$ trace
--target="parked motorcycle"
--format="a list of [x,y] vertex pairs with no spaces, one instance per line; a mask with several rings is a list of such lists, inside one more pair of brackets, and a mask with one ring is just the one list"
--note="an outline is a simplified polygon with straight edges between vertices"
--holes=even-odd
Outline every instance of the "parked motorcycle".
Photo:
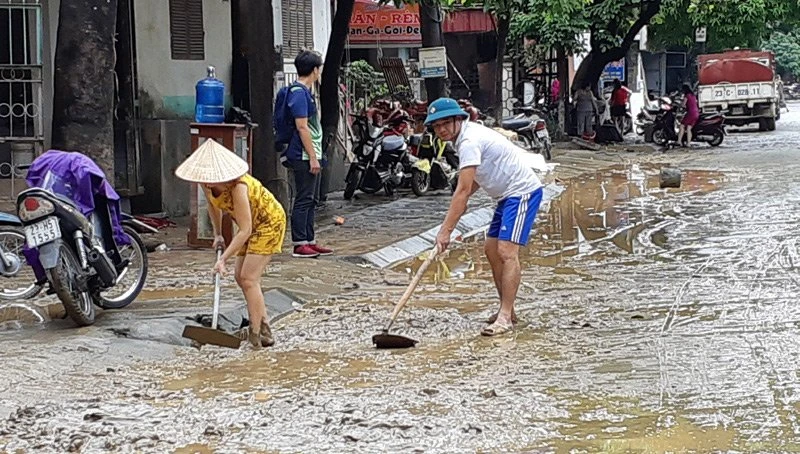
[[504,119],[501,123],[502,128],[517,133],[525,148],[531,151],[544,155],[545,159],[549,161],[551,157],[552,144],[545,120],[539,117],[536,113],[535,107],[527,106],[514,107],[517,114],[513,117]]
[[[678,137],[676,128],[677,118],[671,99],[666,97],[661,99],[660,106],[660,111],[656,116],[653,126],[653,142],[661,146],[669,146],[671,143],[677,146],[682,144],[675,143]],[[692,130],[692,142],[703,142],[707,143],[713,147],[717,147],[723,142],[725,134],[724,124],[725,116],[719,113],[707,114],[701,113],[697,123]]]
[[[17,199],[17,209],[26,239],[25,255],[28,262],[35,270],[37,277],[41,276],[61,301],[68,315],[80,326],[92,325],[95,320],[95,305],[104,309],[119,309],[133,302],[143,288],[148,271],[146,250],[142,241],[130,221],[123,223],[119,205],[119,198],[97,165],[85,155],[51,150],[33,161],[27,180],[30,188],[20,193]],[[123,282],[126,277],[132,277],[131,283]]]
[[412,166],[410,184],[411,188],[415,195],[422,196],[429,190],[437,190],[450,189],[452,193],[457,186],[459,161],[456,151],[450,143],[442,141],[429,130],[422,134],[412,136],[410,141],[412,152]]
[[355,134],[358,138],[353,149],[356,159],[350,166],[345,182],[344,198],[349,201],[358,189],[371,195],[383,189],[386,195],[390,196],[394,194],[395,190],[402,185],[406,174],[406,169],[410,169],[407,144],[404,136],[395,134],[385,135],[389,127],[374,128],[367,116],[353,115],[354,120],[353,125]]

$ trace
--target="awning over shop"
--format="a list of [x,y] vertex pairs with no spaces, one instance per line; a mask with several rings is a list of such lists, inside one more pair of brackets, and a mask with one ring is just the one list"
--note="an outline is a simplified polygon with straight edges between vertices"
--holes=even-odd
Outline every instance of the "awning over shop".
[[[372,0],[356,0],[350,23],[349,43],[355,45],[406,44],[410,46],[418,46],[421,42],[419,12],[418,5],[403,5],[400,9],[391,4],[382,5]],[[464,9],[448,13],[443,24],[443,33],[480,33],[494,30],[494,22],[490,15],[479,9]]]

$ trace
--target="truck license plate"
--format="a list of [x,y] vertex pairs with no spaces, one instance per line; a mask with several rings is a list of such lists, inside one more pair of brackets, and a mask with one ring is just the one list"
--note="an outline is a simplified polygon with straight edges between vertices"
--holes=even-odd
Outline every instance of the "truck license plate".
[[35,224],[29,225],[24,227],[25,234],[28,247],[35,248],[54,241],[61,238],[61,232],[57,217],[53,217],[49,217],[42,221]]

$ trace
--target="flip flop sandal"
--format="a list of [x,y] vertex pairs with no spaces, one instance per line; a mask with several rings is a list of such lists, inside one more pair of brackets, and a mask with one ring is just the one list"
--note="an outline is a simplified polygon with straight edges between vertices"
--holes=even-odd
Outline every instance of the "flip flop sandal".
[[483,328],[480,334],[484,336],[491,337],[496,336],[511,332],[513,331],[513,325],[506,325],[495,322],[488,326]]
[[[488,324],[492,324],[496,322],[497,318],[497,313],[495,313],[488,318],[486,323]],[[518,320],[516,312],[512,312],[512,323],[517,324]]]

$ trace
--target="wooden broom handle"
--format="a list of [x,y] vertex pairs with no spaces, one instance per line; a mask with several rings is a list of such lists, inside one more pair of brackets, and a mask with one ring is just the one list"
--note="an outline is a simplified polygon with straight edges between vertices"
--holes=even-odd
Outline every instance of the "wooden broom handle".
[[425,272],[430,265],[439,253],[438,244],[433,250],[426,260],[425,260],[417,271],[411,282],[405,291],[400,300],[395,307],[391,315],[389,323],[386,328],[387,332],[396,319],[399,314],[410,298]]

